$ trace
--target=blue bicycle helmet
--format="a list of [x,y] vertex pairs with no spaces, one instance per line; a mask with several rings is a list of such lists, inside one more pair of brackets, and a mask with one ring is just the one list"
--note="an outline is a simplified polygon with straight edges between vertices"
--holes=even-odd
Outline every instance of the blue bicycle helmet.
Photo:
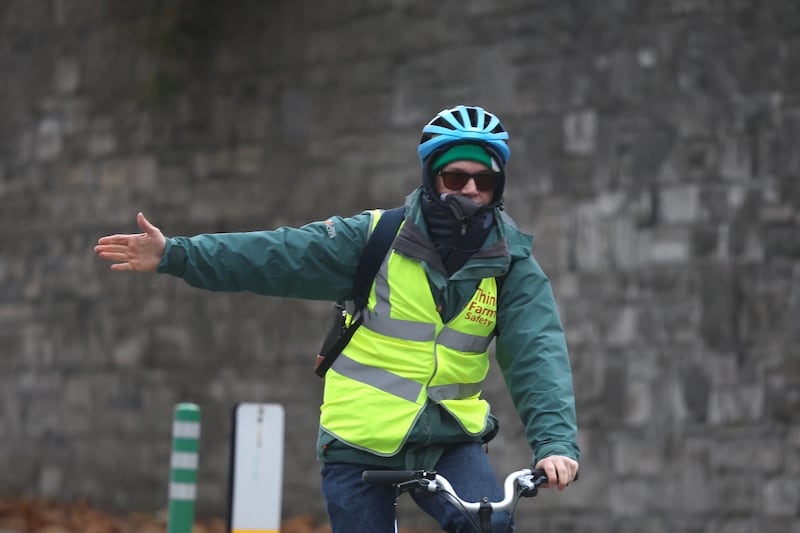
[[504,166],[510,155],[510,149],[507,143],[509,136],[500,121],[496,116],[480,107],[459,105],[453,108],[440,111],[424,128],[418,149],[418,154],[423,165],[428,157],[434,152],[450,144],[467,142],[488,145],[501,159]]

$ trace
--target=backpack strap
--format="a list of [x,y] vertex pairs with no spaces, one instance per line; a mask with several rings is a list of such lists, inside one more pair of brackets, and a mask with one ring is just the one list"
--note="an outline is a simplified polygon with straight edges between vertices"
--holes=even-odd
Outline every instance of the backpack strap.
[[357,311],[362,310],[366,306],[371,286],[404,218],[405,212],[405,206],[384,211],[379,219],[375,228],[370,236],[359,261],[354,279],[353,290],[353,300]]
[[353,299],[355,306],[353,317],[349,325],[345,326],[345,309],[340,303],[335,306],[334,328],[330,330],[318,357],[315,372],[319,377],[323,377],[361,324],[363,319],[362,312],[367,303],[371,286],[384,259],[390,248],[405,215],[405,206],[383,211],[376,225],[369,237],[358,263],[353,284]]

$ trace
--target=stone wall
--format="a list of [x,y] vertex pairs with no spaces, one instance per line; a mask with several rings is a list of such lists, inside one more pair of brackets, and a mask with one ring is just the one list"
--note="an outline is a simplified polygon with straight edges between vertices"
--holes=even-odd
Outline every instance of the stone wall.
[[[91,251],[99,235],[136,231],[134,216],[140,209],[168,235],[270,228],[399,204],[420,179],[415,149],[421,126],[438,110],[459,103],[478,103],[499,114],[512,136],[506,206],[522,228],[536,235],[535,254],[553,281],[572,355],[583,452],[581,481],[562,494],[547,493],[520,506],[519,519],[548,531],[800,532],[800,126],[800,4],[795,0],[534,1],[506,0],[188,1],[8,0],[0,11],[0,428],[0,492],[91,501],[124,512],[165,506],[172,407],[179,401],[197,402],[204,411],[198,513],[225,513],[231,407],[238,401],[280,402],[287,413],[284,513],[322,512],[314,450],[321,386],[311,369],[328,310],[327,303],[201,292],[168,277],[112,273]],[[504,426],[490,453],[499,472],[526,465],[530,456],[500,379],[494,374],[486,390]]]

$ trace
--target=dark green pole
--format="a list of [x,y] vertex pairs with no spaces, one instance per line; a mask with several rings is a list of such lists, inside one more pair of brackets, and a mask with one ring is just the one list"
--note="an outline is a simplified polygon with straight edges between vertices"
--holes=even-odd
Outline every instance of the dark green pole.
[[197,405],[189,403],[182,403],[175,406],[173,423],[171,463],[167,528],[167,533],[191,533],[194,520],[198,460],[200,429],[200,409]]

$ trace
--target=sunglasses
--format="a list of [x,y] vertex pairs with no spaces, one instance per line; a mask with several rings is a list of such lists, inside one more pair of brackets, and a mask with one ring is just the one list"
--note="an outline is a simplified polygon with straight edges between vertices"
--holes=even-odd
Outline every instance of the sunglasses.
[[441,170],[437,174],[440,176],[445,187],[450,190],[459,190],[466,186],[470,179],[474,180],[476,188],[480,191],[484,192],[491,191],[495,188],[498,180],[501,175],[501,172],[484,171],[473,173],[457,170],[451,170],[449,171]]

